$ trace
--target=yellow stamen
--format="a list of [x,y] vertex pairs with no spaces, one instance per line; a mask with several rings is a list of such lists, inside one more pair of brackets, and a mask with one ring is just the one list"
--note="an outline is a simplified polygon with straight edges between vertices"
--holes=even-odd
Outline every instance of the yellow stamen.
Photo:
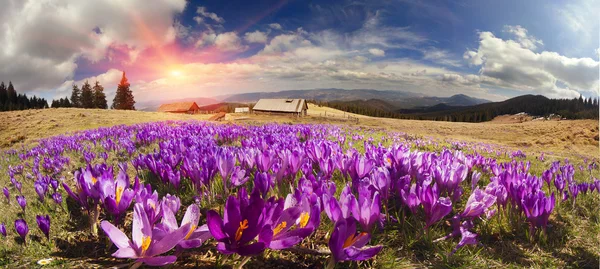
[[124,190],[123,187],[117,187],[116,194],[116,203],[119,204]]
[[310,220],[310,216],[308,212],[304,212],[300,215],[299,222],[299,227],[301,228],[303,228],[307,225],[309,220]]
[[392,162],[391,158],[386,158],[386,159],[389,165],[390,164],[391,166]]
[[235,236],[235,240],[238,241],[241,239],[242,235],[244,230],[248,228],[248,221],[249,220],[245,219],[241,222],[240,221],[240,225],[236,232]]
[[92,176],[92,183],[95,184],[96,184],[97,180],[97,178]]
[[287,227],[287,222],[284,221],[282,222],[278,225],[277,225],[273,231],[273,235],[275,235],[279,233],[284,229]]
[[343,245],[343,248],[346,248],[355,244],[359,239],[368,234],[365,232],[361,232],[358,236],[354,235],[355,234],[349,236],[345,241]]
[[151,237],[149,236],[143,236],[142,245],[141,247],[142,251],[142,256],[143,256],[149,247],[151,243]]
[[194,231],[195,231],[197,227],[196,225],[192,225],[191,228],[187,234],[185,238],[185,240],[189,239],[189,238]]

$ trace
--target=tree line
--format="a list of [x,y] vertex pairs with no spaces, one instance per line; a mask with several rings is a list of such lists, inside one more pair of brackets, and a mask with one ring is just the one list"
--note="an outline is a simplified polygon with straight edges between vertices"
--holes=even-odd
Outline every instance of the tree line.
[[407,113],[411,109],[406,109],[395,111],[390,111],[367,105],[362,105],[360,101],[352,101],[348,102],[340,101],[325,102],[321,101],[313,101],[314,104],[326,106],[344,111],[368,116],[405,119],[422,120],[450,121],[457,122],[480,122],[489,121],[500,115],[513,114],[524,112],[536,116],[542,116],[546,117],[554,114],[563,118],[570,119],[598,119],[599,100],[596,98],[584,98],[582,97],[570,99],[549,99],[542,96],[524,95],[501,102],[488,103],[479,105],[463,107],[455,106],[448,106],[447,109],[426,111],[416,109],[414,113]]
[[[73,85],[70,99],[66,97],[55,100],[52,101],[51,107],[55,108],[62,107],[90,108],[101,109],[108,109],[108,105],[104,91],[104,88],[97,80],[93,87],[87,81],[81,86],[81,90],[75,83]],[[131,88],[124,71],[122,78],[118,86],[117,91],[111,106],[112,109],[135,110],[135,103]]]
[[29,97],[25,94],[17,93],[11,81],[10,80],[7,87],[4,82],[0,82],[0,111],[26,110],[27,109],[41,109],[49,107],[47,101],[43,98],[38,98],[37,96]]

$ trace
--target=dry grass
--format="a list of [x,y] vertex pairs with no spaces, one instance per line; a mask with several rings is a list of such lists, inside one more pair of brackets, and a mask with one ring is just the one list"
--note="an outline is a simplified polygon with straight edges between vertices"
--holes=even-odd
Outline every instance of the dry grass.
[[[535,121],[501,124],[493,122],[479,123],[465,123],[405,120],[378,118],[353,114],[326,107],[320,107],[310,104],[307,117],[301,118],[285,116],[252,115],[244,114],[228,114],[225,122],[239,122],[262,123],[272,122],[287,123],[326,123],[358,125],[408,133],[408,134],[441,139],[451,139],[464,141],[490,143],[531,152],[541,152],[558,157],[599,157],[598,121],[591,120],[559,121]],[[190,115],[152,112],[75,109],[54,109],[7,112],[0,113],[0,149],[31,142],[37,139],[70,132],[108,126],[170,120],[207,120],[212,115]],[[358,122],[347,120],[347,116],[358,117]]]
[[[425,244],[414,236],[401,236],[400,231],[390,230],[382,234],[380,239],[388,246],[371,265],[380,268],[463,267],[467,268],[514,267],[552,268],[559,267],[593,267],[598,257],[597,247],[600,241],[600,228],[597,210],[599,196],[590,196],[578,200],[576,209],[569,204],[561,204],[551,218],[551,231],[548,242],[543,244],[534,244],[525,240],[526,236],[520,231],[499,232],[499,228],[492,225],[492,230],[481,234],[482,247],[466,249],[451,257],[445,256],[457,242],[447,242],[437,245]],[[528,153],[536,150],[569,156],[582,155],[592,157],[598,157],[598,141],[593,138],[598,135],[598,123],[594,121],[568,121],[528,122],[520,124],[475,123],[461,123],[386,119],[358,116],[358,123],[343,119],[344,112],[329,108],[310,106],[308,117],[302,118],[276,116],[233,114],[227,115],[225,123],[232,122],[259,124],[272,122],[285,123],[329,123],[366,126],[428,137],[484,142],[523,149]],[[0,266],[29,267],[38,259],[52,257],[56,259],[55,267],[99,268],[117,265],[124,261],[108,258],[110,253],[104,242],[87,236],[83,230],[83,213],[68,206],[62,209],[52,205],[48,206],[31,199],[26,216],[32,234],[30,247],[22,248],[18,240],[5,240],[6,244],[0,247]],[[128,111],[65,109],[48,109],[0,113],[0,148],[28,146],[39,138],[105,126],[171,120],[204,120],[213,115],[189,115]],[[253,259],[247,268],[310,268],[323,262],[324,258],[310,255],[295,255],[284,253]],[[177,267],[198,267],[209,268],[214,265],[214,251],[203,247],[183,258]],[[34,226],[34,215],[43,213],[49,213],[53,221],[52,240],[46,243]],[[13,204],[0,217],[0,222],[10,223],[21,214],[19,208]],[[543,163],[530,156],[533,173],[538,174],[549,165],[549,160]],[[35,197],[33,182],[25,179],[23,189],[28,197]],[[7,176],[0,178],[0,186],[9,185]],[[82,166],[74,157],[72,167]],[[13,157],[8,163],[19,163],[18,157]],[[3,165],[0,170],[5,176],[7,165]],[[322,237],[319,242],[323,246],[325,241]],[[440,229],[436,237],[443,236]],[[363,263],[358,268],[369,266]]]
[[57,109],[29,110],[23,111],[4,112],[0,113],[0,148],[6,148],[22,142],[26,144],[40,138],[63,134],[75,131],[118,125],[123,124],[128,125],[132,124],[156,121],[177,120],[206,119],[211,115],[192,115],[152,112],[130,111],[87,109],[65,108],[59,108]]

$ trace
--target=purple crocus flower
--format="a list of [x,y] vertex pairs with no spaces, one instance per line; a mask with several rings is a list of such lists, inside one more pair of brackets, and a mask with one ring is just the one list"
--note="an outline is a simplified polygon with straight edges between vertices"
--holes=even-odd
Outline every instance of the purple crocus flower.
[[417,190],[417,185],[413,183],[409,190],[401,189],[400,192],[400,196],[404,204],[408,207],[410,211],[415,215],[416,211],[420,205],[420,202]]
[[323,202],[324,210],[326,214],[333,223],[338,222],[339,220],[347,218],[353,215],[358,216],[359,215],[358,202],[355,197],[352,193],[349,184],[341,192],[339,202],[333,197],[328,194],[323,194],[322,198]]
[[554,184],[558,191],[561,192],[564,190],[565,186],[565,181],[564,177],[560,174],[557,174],[554,181]]
[[29,231],[29,229],[27,223],[24,219],[19,219],[15,220],[15,229],[17,233],[18,233],[26,245],[26,237]]
[[332,254],[332,264],[341,261],[357,261],[370,259],[379,253],[383,246],[376,246],[364,247],[370,241],[370,234],[366,232],[357,233],[356,226],[356,222],[354,218],[348,218],[346,219],[341,219],[335,223],[335,225],[328,244]]
[[266,220],[266,225],[259,235],[259,241],[265,243],[269,249],[274,249],[279,250],[289,248],[299,243],[313,232],[319,224],[321,210],[316,206],[311,207],[307,199],[304,199],[303,202],[289,208],[283,209],[283,205],[282,200],[274,204],[269,208],[265,207],[265,215],[271,216]]
[[6,227],[4,223],[0,223],[0,234],[2,234],[5,238],[7,235]]
[[446,197],[440,197],[438,189],[436,184],[434,182],[433,186],[429,185],[424,187],[420,189],[419,198],[423,207],[425,214],[426,220],[426,224],[425,229],[429,228],[433,224],[439,221],[445,216],[451,212],[452,208],[452,203],[450,198]]
[[458,244],[451,253],[452,254],[453,254],[459,249],[466,245],[474,245],[478,243],[477,240],[477,234],[474,233],[470,231],[465,227],[461,224],[460,229],[461,238]]
[[15,181],[14,184],[15,188],[20,192],[18,193],[22,193],[22,183],[18,181]]
[[56,192],[52,194],[52,198],[56,204],[61,205],[62,203],[62,197],[61,193],[57,192]]
[[47,238],[49,241],[50,223],[50,219],[49,215],[42,216],[37,214],[36,219],[38,227],[44,234]]
[[255,157],[256,166],[260,172],[268,172],[271,168],[274,162],[275,153],[274,153],[270,150],[263,150],[262,152],[258,153]]
[[162,203],[159,202],[158,198],[158,194],[155,190],[151,195],[150,192],[151,190],[147,188],[143,188],[140,192],[136,197],[136,204],[138,203],[142,204],[142,206],[150,223],[153,224],[157,222],[162,216]]
[[521,202],[522,209],[523,209],[532,229],[535,227],[540,227],[545,230],[547,226],[548,219],[555,206],[555,198],[554,191],[550,197],[546,197],[543,191],[537,191],[539,192],[525,194],[525,196]]
[[161,240],[164,236],[169,234],[186,225],[190,227],[188,232],[181,242],[179,242],[178,247],[185,249],[195,248],[200,246],[212,236],[209,231],[207,225],[198,226],[200,218],[200,208],[195,204],[188,206],[188,207],[180,225],[178,225],[174,214],[170,207],[163,207],[163,218],[161,223],[155,229],[156,240]]
[[[362,230],[367,231],[372,231],[373,227],[377,222],[382,220],[380,211],[381,201],[379,192],[375,191],[370,191],[367,186],[361,186],[359,188],[358,205],[358,214],[353,217],[358,221],[360,225]],[[356,210],[351,211],[356,213]]]
[[230,181],[236,187],[238,187],[246,183],[249,179],[248,175],[247,177],[246,174],[246,170],[242,169],[238,166],[236,166],[233,170]]
[[477,184],[481,178],[482,175],[481,172],[475,171],[472,173],[471,182],[471,188],[474,189],[476,188]]
[[6,197],[7,203],[11,204],[10,203],[10,193],[8,188],[6,187],[4,187],[3,190],[4,196]]
[[17,195],[16,198],[17,202],[22,209],[24,212],[27,205],[27,202],[25,197],[22,195]]
[[43,183],[39,181],[35,181],[34,186],[34,188],[35,190],[38,195],[40,201],[43,202],[48,188],[48,185]]
[[176,230],[170,233],[161,235],[164,237],[160,240],[156,240],[152,225],[149,221],[145,211],[141,204],[135,204],[134,209],[131,240],[120,230],[108,221],[101,221],[101,227],[114,244],[119,248],[116,252],[111,255],[114,257],[136,259],[136,263],[144,263],[151,266],[161,266],[176,262],[177,256],[159,256],[175,247],[180,242],[185,238],[190,229],[190,225],[187,224]]
[[476,188],[469,197],[465,207],[464,212],[460,215],[464,218],[476,218],[480,216],[485,212],[487,212],[490,207],[495,203],[496,199],[494,195],[487,193],[478,188]]
[[254,191],[249,200],[245,191],[239,191],[237,199],[233,196],[229,196],[225,206],[223,219],[215,210],[210,210],[207,214],[207,224],[210,232],[218,243],[217,250],[224,254],[231,254],[236,253],[242,256],[250,256],[260,254],[267,247],[264,242],[257,242],[251,243],[260,233],[264,225],[265,220],[262,213],[264,208],[264,201],[258,192]]
[[129,188],[129,179],[127,175],[124,170],[120,170],[116,180],[108,179],[103,179],[100,184],[100,187],[105,207],[108,212],[112,215],[119,221],[121,217],[127,210],[131,204],[135,194],[133,190]]
[[223,149],[218,153],[217,158],[217,166],[222,177],[224,185],[225,186],[226,181],[229,177],[229,176],[232,172],[236,162],[236,158],[233,152]]
[[181,206],[180,198],[174,195],[168,194],[167,194],[163,197],[162,202],[162,208],[168,207],[171,211],[172,213],[176,214],[179,210]]
[[255,184],[254,189],[255,189],[259,191],[264,198],[266,195],[272,187],[273,185],[273,180],[274,180],[273,176],[265,172],[258,172],[255,174],[254,183]]

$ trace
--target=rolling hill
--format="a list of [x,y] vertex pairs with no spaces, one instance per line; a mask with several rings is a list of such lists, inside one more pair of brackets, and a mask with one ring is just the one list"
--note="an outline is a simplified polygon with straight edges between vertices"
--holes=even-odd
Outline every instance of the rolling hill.
[[136,103],[136,107],[138,110],[152,112],[157,111],[161,104],[171,103],[186,102],[196,102],[198,106],[203,106],[216,104],[220,102],[212,98],[196,97],[198,98],[182,98],[178,99],[160,100],[153,100],[144,102],[140,102]]
[[569,119],[594,119],[598,118],[598,105],[597,101],[593,103],[582,99],[552,99],[539,95],[523,95],[500,102],[487,103],[469,106],[455,106],[443,103],[427,107],[423,106],[414,108],[392,110],[394,106],[384,101],[375,99],[364,101],[352,101],[344,102],[340,101],[324,102],[320,102],[319,104],[354,113],[372,116],[380,117],[425,120],[457,121],[462,122],[479,122],[488,121],[499,115],[514,114],[524,112],[531,115],[542,116],[546,116],[552,114],[556,114]]
[[374,100],[384,100],[386,109],[390,107],[395,109],[421,107],[432,106],[442,103],[454,106],[468,106],[491,102],[487,100],[475,98],[462,94],[458,94],[450,97],[433,97],[415,93],[399,91],[389,91],[366,89],[347,90],[343,89],[331,88],[327,89],[295,90],[272,92],[262,92],[246,93],[226,96],[214,97],[225,102],[255,102],[263,98],[303,98],[309,100],[324,102],[329,102],[333,101],[340,102],[352,102]]

